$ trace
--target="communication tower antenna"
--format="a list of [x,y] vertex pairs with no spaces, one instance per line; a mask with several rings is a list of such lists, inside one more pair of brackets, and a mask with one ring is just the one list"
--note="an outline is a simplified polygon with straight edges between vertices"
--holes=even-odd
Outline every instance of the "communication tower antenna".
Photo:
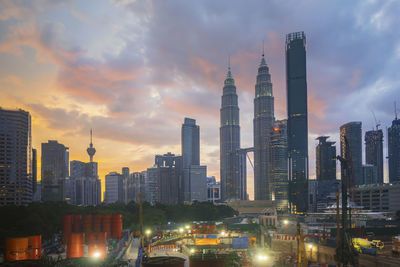
[[396,121],[397,119],[397,113],[396,102],[395,100],[394,105],[395,119]]

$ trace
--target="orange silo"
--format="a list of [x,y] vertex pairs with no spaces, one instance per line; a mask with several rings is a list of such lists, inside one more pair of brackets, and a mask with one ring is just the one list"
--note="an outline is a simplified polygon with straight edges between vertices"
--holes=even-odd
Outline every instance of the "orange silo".
[[112,217],[112,238],[115,239],[121,239],[122,237],[123,224],[122,219],[122,214],[113,214]]
[[72,228],[72,232],[77,233],[83,232],[82,231],[82,215],[76,214],[74,215],[73,216],[73,221]]
[[83,231],[84,231],[86,235],[91,232],[93,231],[92,228],[92,220],[93,216],[89,214],[90,215],[84,215],[83,218]]
[[28,239],[28,259],[35,260],[39,260],[41,257],[41,244],[42,236],[40,235],[37,235],[33,236],[29,236]]
[[106,232],[107,234],[107,238],[111,238],[111,226],[112,218],[112,214],[104,214],[102,218],[102,232]]
[[93,217],[93,232],[101,232],[102,230],[102,216],[104,215],[100,214],[95,214]]
[[71,233],[68,235],[67,242],[66,252],[67,258],[79,258],[84,257],[84,233]]
[[64,239],[66,242],[66,238],[68,234],[72,232],[72,228],[73,216],[71,215],[64,215],[63,220],[63,233]]
[[106,255],[106,235],[105,231],[100,233],[90,233],[88,239],[88,249],[89,257],[100,258],[104,259]]
[[26,237],[22,238],[7,238],[6,241],[6,247],[5,260],[8,261],[14,261],[25,260],[29,257],[27,257],[28,247],[28,239],[29,238]]

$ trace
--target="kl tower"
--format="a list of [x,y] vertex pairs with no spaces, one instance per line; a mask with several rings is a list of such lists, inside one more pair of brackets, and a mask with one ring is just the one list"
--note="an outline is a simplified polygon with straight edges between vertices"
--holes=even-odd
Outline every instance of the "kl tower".
[[95,155],[96,151],[97,150],[93,147],[92,140],[92,128],[90,131],[90,145],[87,149],[87,152],[90,157],[90,161],[92,164],[93,160],[93,156]]

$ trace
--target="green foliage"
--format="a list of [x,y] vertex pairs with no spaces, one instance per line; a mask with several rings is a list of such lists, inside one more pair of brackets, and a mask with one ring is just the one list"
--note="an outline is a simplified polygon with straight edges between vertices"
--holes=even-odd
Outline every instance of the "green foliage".
[[[6,206],[0,207],[0,213],[2,218],[0,221],[0,249],[4,248],[5,238],[10,237],[19,237],[42,234],[43,241],[50,238],[57,233],[61,233],[63,216],[67,214],[108,214],[119,213],[123,214],[123,222],[124,228],[138,229],[139,221],[139,204],[132,202],[125,204],[120,202],[94,207],[85,207],[70,205],[63,202],[50,202],[40,203],[36,202],[26,206]],[[224,205],[215,205],[209,202],[196,202],[191,205],[172,205],[170,206],[159,204],[153,206],[146,202],[143,205],[143,223],[145,227],[150,227],[163,225],[170,221],[178,223],[183,223],[193,221],[215,221],[238,214],[231,208]]]

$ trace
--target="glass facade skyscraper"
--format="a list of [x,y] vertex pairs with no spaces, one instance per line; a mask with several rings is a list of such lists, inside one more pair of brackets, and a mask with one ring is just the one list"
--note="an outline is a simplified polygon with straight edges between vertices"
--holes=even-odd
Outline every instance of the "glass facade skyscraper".
[[389,170],[389,182],[391,183],[396,182],[400,182],[400,119],[397,119],[397,115],[395,119],[395,120],[392,121],[392,125],[388,129],[388,140]]
[[336,149],[335,142],[331,142],[326,140],[330,137],[328,136],[321,136],[316,139],[320,141],[319,142],[316,148],[316,177],[318,181],[336,180]]
[[220,170],[221,192],[222,200],[238,200],[242,194],[240,185],[241,181],[239,165],[239,155],[238,151],[240,148],[240,137],[239,114],[238,97],[236,93],[236,86],[229,67],[226,79],[225,79],[221,101],[220,118]]
[[377,183],[382,184],[383,182],[383,173],[384,175],[383,166],[383,132],[384,131],[376,129],[378,130],[367,131],[365,134],[365,159],[366,164],[372,165],[376,167],[377,175]]
[[255,200],[271,200],[271,169],[270,148],[268,144],[269,140],[269,136],[273,127],[274,119],[274,99],[272,89],[271,76],[263,54],[259,68],[255,87],[254,110],[253,128],[254,132],[254,196]]
[[308,144],[307,92],[306,67],[306,38],[304,32],[289,33],[286,37],[286,71],[287,105],[288,127],[288,138],[289,194],[290,207],[292,213],[303,213],[307,211],[308,207]]
[[[351,161],[351,169],[350,173],[352,173],[353,177],[350,177],[350,181],[349,185],[359,185],[363,184],[362,159],[362,122],[350,122],[345,124],[340,127],[340,138],[341,154],[342,158],[346,159]],[[345,144],[347,139],[347,145]]]

